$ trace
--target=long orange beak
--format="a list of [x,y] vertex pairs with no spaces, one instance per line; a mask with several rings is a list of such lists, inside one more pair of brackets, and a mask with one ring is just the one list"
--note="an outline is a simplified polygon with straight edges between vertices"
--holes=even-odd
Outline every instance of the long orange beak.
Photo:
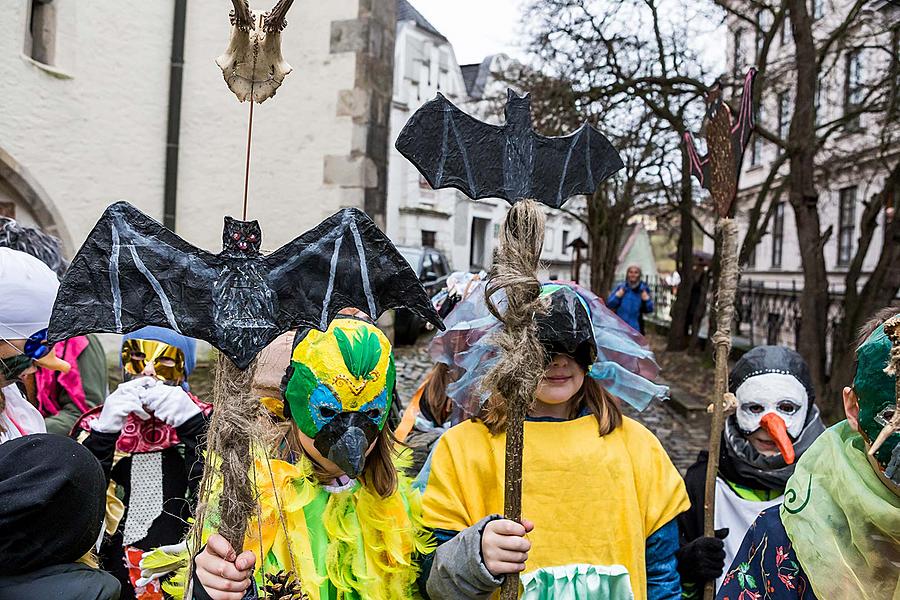
[[795,457],[795,453],[793,445],[788,435],[783,419],[774,413],[768,413],[761,418],[760,424],[770,436],[778,448],[787,464],[793,464]]

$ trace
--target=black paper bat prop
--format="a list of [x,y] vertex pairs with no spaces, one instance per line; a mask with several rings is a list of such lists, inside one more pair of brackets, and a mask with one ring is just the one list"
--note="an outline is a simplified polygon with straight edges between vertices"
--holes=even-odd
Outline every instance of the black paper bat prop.
[[401,132],[395,144],[398,151],[415,165],[433,188],[455,187],[472,199],[499,197],[511,203],[530,197],[554,208],[560,208],[570,196],[593,193],[597,186],[624,166],[620,156],[610,143],[598,130],[586,123],[569,135],[549,138],[535,133],[532,126],[529,96],[519,96],[509,89],[505,111],[506,122],[503,126],[492,125],[476,119],[460,110],[440,93],[414,113]]
[[757,72],[755,68],[750,68],[745,76],[738,118],[734,120],[731,109],[722,99],[721,87],[718,83],[713,86],[707,95],[707,155],[700,157],[696,148],[692,134],[688,131],[684,135],[685,150],[688,154],[692,173],[699,181],[701,185],[711,193],[719,215],[724,217],[729,215],[737,190],[737,185],[745,149],[754,127],[753,86]]
[[327,329],[329,322],[342,308],[355,307],[376,318],[389,308],[405,307],[443,330],[443,325],[420,282],[404,258],[364,212],[351,208],[342,210],[266,257],[260,253],[261,232],[257,221],[244,222],[225,217],[222,253],[214,254],[195,247],[124,201],[109,206],[75,257],[60,286],[51,317],[48,337],[51,343],[91,332],[127,333],[148,325],[158,325],[207,341],[230,358],[241,370],[246,368],[258,352],[283,332],[297,328]]

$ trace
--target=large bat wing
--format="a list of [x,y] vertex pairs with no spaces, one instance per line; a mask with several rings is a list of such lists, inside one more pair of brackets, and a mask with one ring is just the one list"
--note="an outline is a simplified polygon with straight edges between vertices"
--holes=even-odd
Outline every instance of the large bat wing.
[[324,331],[340,310],[349,307],[360,309],[376,319],[387,309],[405,307],[440,329],[444,329],[444,325],[413,270],[387,237],[363,211],[348,207],[333,215],[314,228],[263,259],[266,281],[277,297],[276,324],[281,331],[298,328],[314,328]]
[[191,245],[128,203],[119,202],[108,207],[76,255],[61,283],[51,316],[48,334],[49,342],[55,342],[92,332],[126,333],[148,325],[155,325],[175,330],[187,336],[205,338],[212,327],[212,284],[216,274],[216,256]]
[[426,103],[416,111],[406,124],[397,139],[395,146],[402,155],[412,162],[434,189],[451,187],[458,189],[473,199],[505,196],[504,170],[502,160],[505,145],[504,128],[475,119],[455,106],[439,92],[436,98]]
[[742,96],[737,118],[733,123],[731,129],[731,136],[734,155],[737,163],[736,168],[739,173],[744,152],[755,126],[755,109],[753,103],[753,88],[757,72],[756,68],[749,68],[744,80]]
[[534,156],[531,193],[529,197],[555,208],[560,208],[570,196],[585,194],[592,194],[599,184],[624,167],[621,157],[606,137],[586,122],[576,131],[569,135],[558,137],[547,137],[534,133]]

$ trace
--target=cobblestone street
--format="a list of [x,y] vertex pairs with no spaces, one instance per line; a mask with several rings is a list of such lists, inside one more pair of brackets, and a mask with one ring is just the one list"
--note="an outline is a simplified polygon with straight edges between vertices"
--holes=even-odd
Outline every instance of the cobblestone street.
[[[658,437],[674,463],[683,473],[696,459],[698,451],[706,447],[709,428],[709,418],[704,411],[687,411],[686,415],[681,414],[672,402],[655,402],[641,413],[626,405],[622,409],[626,415],[642,423]],[[407,403],[431,367],[431,362],[427,352],[429,337],[424,335],[415,346],[403,346],[394,348],[398,391],[402,402]],[[678,387],[672,394],[688,394]]]

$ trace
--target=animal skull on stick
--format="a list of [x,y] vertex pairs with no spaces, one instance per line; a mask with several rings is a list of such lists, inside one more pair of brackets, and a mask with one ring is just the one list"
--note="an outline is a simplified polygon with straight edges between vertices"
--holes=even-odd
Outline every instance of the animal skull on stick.
[[216,59],[216,64],[222,69],[224,78],[229,88],[241,102],[249,100],[260,103],[273,96],[287,74],[292,71],[292,67],[283,59],[281,49],[281,33],[287,24],[285,17],[294,0],[280,0],[269,12],[251,11],[248,0],[231,0],[234,7],[230,14],[232,27],[228,46],[224,53]]

